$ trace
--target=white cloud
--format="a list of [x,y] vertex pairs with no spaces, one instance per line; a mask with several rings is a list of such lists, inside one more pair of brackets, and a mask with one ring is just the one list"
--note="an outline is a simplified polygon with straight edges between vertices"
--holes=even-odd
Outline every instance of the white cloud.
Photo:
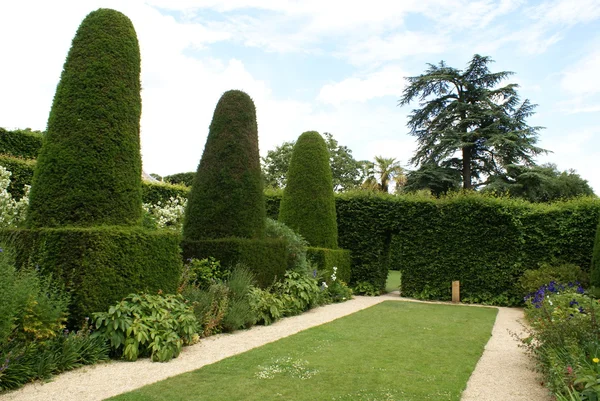
[[568,93],[580,95],[600,93],[600,80],[596,79],[600,70],[600,50],[597,50],[578,61],[577,63],[569,67],[563,72],[563,76],[561,80],[561,88]]
[[399,98],[401,95],[406,83],[404,77],[409,76],[399,66],[388,66],[376,72],[369,74],[363,78],[354,77],[346,79],[337,83],[325,85],[321,90],[318,96],[317,100],[327,104],[338,105],[344,102],[365,102],[372,99],[387,96],[394,96]]

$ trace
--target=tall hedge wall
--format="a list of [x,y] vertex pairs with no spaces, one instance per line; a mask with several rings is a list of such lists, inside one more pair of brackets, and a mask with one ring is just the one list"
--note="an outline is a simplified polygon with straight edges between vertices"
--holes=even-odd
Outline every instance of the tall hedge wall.
[[63,68],[48,120],[47,131],[36,165],[31,192],[27,223],[29,227],[90,226],[103,224],[112,225],[135,225],[141,223],[141,160],[139,135],[141,110],[140,83],[140,53],[135,30],[130,20],[120,12],[108,9],[97,9],[85,18],[77,31]]
[[[340,246],[351,251],[352,261],[352,282],[368,281],[380,288],[384,287],[389,267],[402,270],[402,287],[404,295],[428,299],[451,299],[451,281],[460,279],[462,299],[466,301],[494,303],[508,305],[522,302],[514,284],[525,269],[537,268],[540,262],[571,262],[588,271],[591,262],[595,231],[600,217],[600,200],[596,198],[582,198],[548,205],[527,203],[523,201],[494,198],[478,194],[458,195],[442,199],[432,199],[416,196],[397,196],[359,192],[336,195],[336,204]],[[276,194],[268,197],[269,210],[274,213],[279,198]]]
[[590,280],[591,284],[597,287],[600,287],[600,225],[599,223],[596,232],[594,245],[593,249],[592,264],[591,269]]
[[62,281],[72,297],[70,319],[71,325],[76,326],[81,323],[83,318],[94,312],[107,310],[108,307],[132,292],[154,292],[161,290],[167,293],[172,293],[176,291],[181,274],[182,263],[179,246],[180,238],[176,233],[161,231],[145,231],[140,228],[108,227],[97,228],[58,228],[19,230],[1,230],[0,237],[15,248],[18,266],[30,265],[40,269],[43,274],[51,273],[53,277]]
[[28,130],[18,130],[10,131],[0,127],[0,154],[12,156],[19,158],[29,159],[36,158],[42,146],[43,137],[41,133]]
[[183,237],[189,241],[232,237],[245,238],[263,238],[265,230],[265,208],[260,164],[255,106],[251,98],[245,92],[231,89],[223,94],[216,106],[205,146],[189,196],[183,229]]
[[287,184],[284,190],[279,213],[279,220],[304,237],[311,246],[333,249],[338,248],[338,229],[336,221],[336,213],[329,153],[325,141],[317,131],[308,131],[300,135],[294,146],[287,176]]

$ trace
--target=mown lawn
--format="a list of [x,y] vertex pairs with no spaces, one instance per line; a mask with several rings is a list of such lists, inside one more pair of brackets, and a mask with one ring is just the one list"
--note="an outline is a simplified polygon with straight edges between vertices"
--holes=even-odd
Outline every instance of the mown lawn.
[[248,400],[307,400],[388,401],[459,400],[466,383],[490,336],[497,310],[488,308],[387,301],[354,314],[314,328],[204,367],[196,371],[180,375],[110,399],[128,401],[154,400],[176,401],[209,400],[213,401]]
[[393,270],[389,270],[386,285],[386,292],[390,292],[399,290],[399,288],[401,280],[401,276],[400,271]]

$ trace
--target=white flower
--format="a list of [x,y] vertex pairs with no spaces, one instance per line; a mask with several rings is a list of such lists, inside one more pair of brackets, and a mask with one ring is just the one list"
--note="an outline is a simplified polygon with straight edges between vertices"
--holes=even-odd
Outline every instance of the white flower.
[[323,281],[322,283],[322,287],[324,288],[328,288],[328,287],[327,283]]

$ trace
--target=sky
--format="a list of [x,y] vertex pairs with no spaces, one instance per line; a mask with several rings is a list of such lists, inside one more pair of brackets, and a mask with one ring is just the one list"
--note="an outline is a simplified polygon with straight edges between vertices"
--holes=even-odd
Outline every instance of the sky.
[[520,97],[538,105],[535,114],[527,120],[531,126],[541,126],[538,145],[553,152],[537,158],[537,163],[555,163],[560,170],[575,169],[600,196],[600,78],[600,0],[372,0],[366,1],[300,0],[3,0],[0,4],[0,127],[44,130],[57,84],[74,34],[87,13],[100,8],[114,8],[131,18],[138,36],[142,60],[142,101],[141,142],[144,171],[164,175],[196,170],[208,133],[208,129],[217,101],[226,90],[239,89],[248,93],[256,104],[261,155],[309,130],[331,133],[340,144],[349,147],[357,160],[373,160],[375,156],[394,157],[406,167],[416,148],[415,137],[409,135],[408,114],[419,105],[397,106],[407,82],[405,78],[423,73],[429,64],[442,62],[462,70],[476,53],[493,58],[491,72],[510,71],[516,73],[503,83],[518,83]]

